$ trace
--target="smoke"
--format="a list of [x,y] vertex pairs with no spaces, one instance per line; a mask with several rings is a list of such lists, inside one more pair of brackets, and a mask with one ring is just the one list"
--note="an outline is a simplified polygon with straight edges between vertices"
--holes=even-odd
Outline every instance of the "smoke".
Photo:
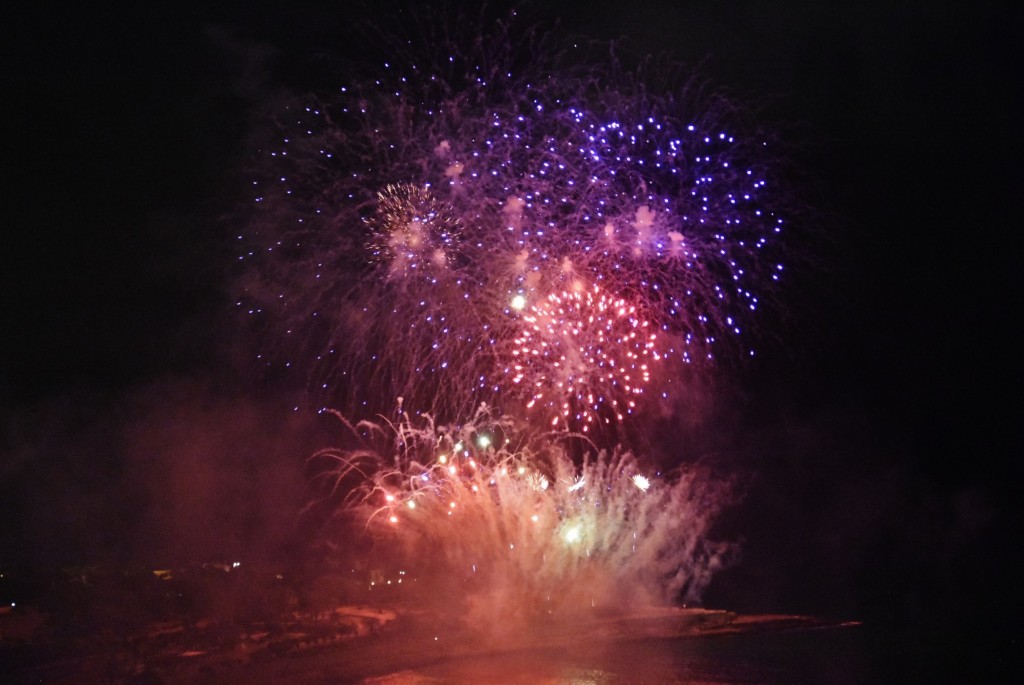
[[2,462],[9,524],[5,526],[0,555],[9,560],[40,563],[80,563],[183,564],[233,559],[273,561],[289,557],[302,541],[296,515],[305,487],[298,463],[314,447],[318,434],[315,422],[287,409],[279,402],[258,400],[239,391],[229,391],[210,378],[155,381],[118,392],[80,391],[5,414]]

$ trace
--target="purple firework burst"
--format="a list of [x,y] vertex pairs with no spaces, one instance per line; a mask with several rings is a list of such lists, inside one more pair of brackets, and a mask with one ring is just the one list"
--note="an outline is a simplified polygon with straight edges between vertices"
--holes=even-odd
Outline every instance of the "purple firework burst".
[[[244,275],[238,305],[262,326],[269,342],[260,359],[305,370],[317,400],[354,414],[387,413],[397,400],[447,421],[469,413],[483,400],[504,412],[574,431],[595,423],[614,425],[651,398],[669,397],[684,372],[719,357],[753,354],[749,329],[779,274],[785,195],[773,182],[774,157],[769,145],[722,98],[701,96],[692,88],[654,88],[641,71],[629,72],[610,59],[583,65],[549,54],[524,62],[505,33],[463,52],[444,42],[434,57],[382,65],[378,74],[342,86],[329,96],[299,100],[284,110],[273,138],[261,152],[253,182],[255,211],[240,239]],[[627,334],[642,321],[643,339]]]

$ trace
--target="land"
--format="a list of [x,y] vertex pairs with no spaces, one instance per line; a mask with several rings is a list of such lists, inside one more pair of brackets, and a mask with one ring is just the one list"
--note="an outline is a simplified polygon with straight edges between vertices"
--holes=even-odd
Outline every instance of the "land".
[[499,636],[484,636],[415,601],[415,579],[400,572],[366,569],[292,570],[252,568],[233,562],[174,569],[71,568],[52,574],[4,573],[0,585],[8,597],[19,592],[26,599],[5,601],[0,612],[0,668],[6,682],[72,685],[80,683],[260,683],[305,682],[314,672],[319,682],[370,682],[376,677],[445,660],[490,653],[669,637],[705,637],[764,631],[795,630],[836,625],[803,615],[740,615],[728,611],[689,607],[657,607],[582,615],[570,622],[536,623]]

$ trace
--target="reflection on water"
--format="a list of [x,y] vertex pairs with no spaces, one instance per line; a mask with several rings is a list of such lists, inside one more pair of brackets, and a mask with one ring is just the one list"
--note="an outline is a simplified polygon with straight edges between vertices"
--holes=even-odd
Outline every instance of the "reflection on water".
[[642,685],[760,683],[849,683],[870,681],[858,638],[859,630],[839,628],[701,638],[650,639],[513,652],[496,653],[443,660],[416,669],[398,672],[361,681],[365,685],[485,685],[489,684],[586,685]]

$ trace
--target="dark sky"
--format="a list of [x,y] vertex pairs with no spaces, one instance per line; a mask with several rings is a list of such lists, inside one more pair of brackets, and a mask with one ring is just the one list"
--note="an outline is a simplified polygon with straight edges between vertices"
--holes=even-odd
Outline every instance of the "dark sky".
[[[738,97],[757,102],[792,139],[792,161],[808,176],[806,204],[817,207],[822,241],[815,278],[795,276],[794,317],[779,328],[786,344],[742,383],[745,403],[706,430],[743,428],[717,448],[756,478],[747,502],[725,525],[746,540],[746,560],[710,592],[739,608],[922,615],[935,598],[994,609],[1007,599],[1000,585],[1013,576],[1021,525],[1015,501],[1021,468],[1019,335],[1012,332],[1020,316],[1022,111],[1024,14],[1011,3],[609,2],[548,2],[533,15],[563,31],[600,39],[621,38],[636,51],[667,52]],[[0,560],[209,555],[225,544],[240,553],[272,547],[290,534],[289,502],[302,494],[300,460],[321,437],[297,418],[280,418],[289,400],[270,397],[230,364],[243,342],[230,336],[230,216],[244,196],[243,160],[250,154],[261,114],[283,93],[333,88],[332,56],[347,56],[346,39],[379,13],[330,2],[281,3],[275,10],[219,3],[216,9],[157,3],[116,11],[83,7],[58,13],[14,13],[3,20],[4,182],[0,314],[0,506],[9,522],[0,534]],[[272,455],[257,463],[247,457],[258,448]]]

